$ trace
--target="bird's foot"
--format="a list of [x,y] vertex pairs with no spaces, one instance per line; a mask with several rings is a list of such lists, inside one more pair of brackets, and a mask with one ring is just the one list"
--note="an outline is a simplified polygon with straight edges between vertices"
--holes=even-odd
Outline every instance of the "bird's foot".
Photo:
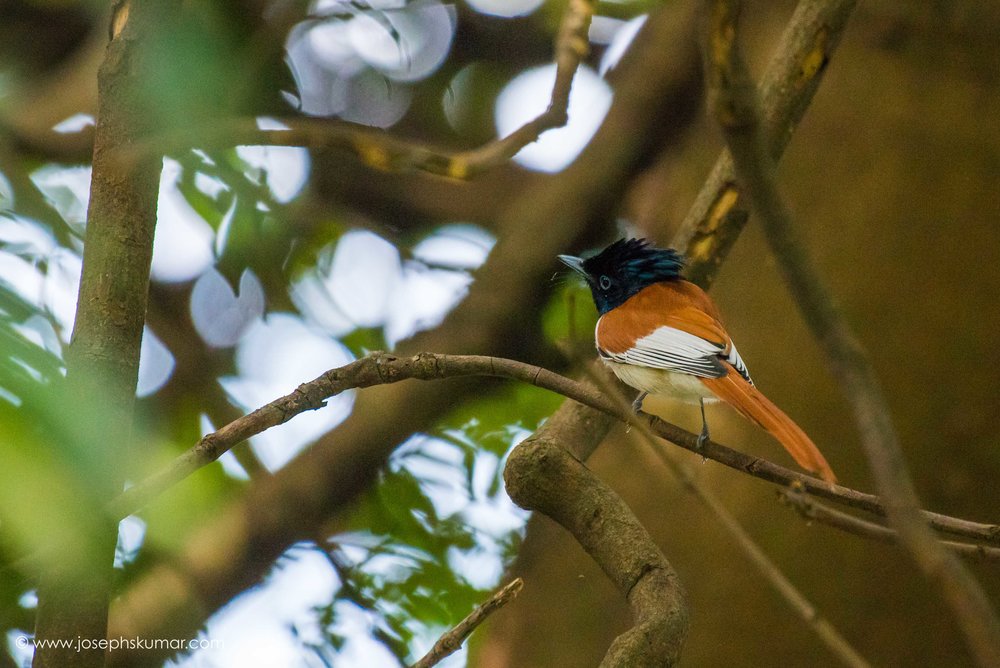
[[703,448],[704,444],[709,440],[709,432],[706,423],[703,423],[703,428],[701,432],[697,438],[696,447],[699,451]]
[[633,412],[637,414],[641,411],[643,400],[647,396],[648,392],[641,392],[632,403],[632,408]]
[[700,452],[705,442],[709,441],[709,431],[705,414],[704,403],[703,399],[699,402],[703,422],[703,426],[700,434],[697,439],[696,447]]

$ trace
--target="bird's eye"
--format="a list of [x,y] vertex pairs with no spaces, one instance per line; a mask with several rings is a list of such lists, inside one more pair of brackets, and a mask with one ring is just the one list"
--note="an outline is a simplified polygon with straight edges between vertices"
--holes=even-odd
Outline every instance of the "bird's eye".
[[606,275],[602,275],[599,279],[599,286],[602,290],[606,290],[610,288],[612,282],[610,278]]

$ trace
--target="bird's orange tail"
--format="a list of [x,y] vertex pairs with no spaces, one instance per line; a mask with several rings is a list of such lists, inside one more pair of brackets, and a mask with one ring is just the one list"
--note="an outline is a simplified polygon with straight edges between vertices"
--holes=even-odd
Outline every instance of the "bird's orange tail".
[[836,478],[831,468],[817,447],[804,431],[754,386],[745,380],[734,368],[730,368],[726,376],[719,378],[701,378],[702,382],[719,398],[732,406],[742,415],[774,436],[801,467],[809,471],[817,473],[826,481],[832,483],[836,482]]

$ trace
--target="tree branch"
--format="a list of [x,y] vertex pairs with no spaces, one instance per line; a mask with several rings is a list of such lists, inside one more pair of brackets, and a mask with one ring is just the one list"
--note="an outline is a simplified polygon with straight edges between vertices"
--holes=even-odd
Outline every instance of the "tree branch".
[[[797,486],[810,493],[856,508],[884,516],[887,512],[878,497],[839,485],[832,485],[804,473],[796,472],[768,460],[748,455],[711,440],[698,445],[698,436],[650,414],[641,413],[637,416],[614,400],[611,395],[538,366],[499,357],[421,353],[409,358],[376,351],[345,366],[330,370],[313,380],[302,384],[293,392],[267,404],[207,435],[163,470],[134,485],[118,496],[108,509],[111,516],[117,520],[137,511],[162,492],[197,469],[212,462],[239,443],[303,412],[322,408],[327,400],[345,391],[413,379],[426,381],[452,378],[493,376],[520,381],[550,390],[628,424],[636,424],[689,451],[755,477],[783,486]],[[942,531],[1000,545],[1000,526],[973,522],[924,510],[928,522]],[[587,459],[590,449],[574,451],[579,458]]]
[[514,599],[522,590],[524,583],[520,577],[515,579],[497,591],[486,601],[474,610],[456,626],[441,636],[429,652],[414,664],[411,668],[430,668],[436,665],[443,659],[457,651],[473,631],[492,614]]
[[[765,459],[746,454],[710,440],[706,440],[699,449],[697,436],[659,418],[642,412],[642,417],[648,421],[653,432],[672,443],[708,459],[767,481],[782,485],[798,485],[813,495],[835,501],[846,506],[864,510],[883,517],[888,512],[879,497],[839,485],[832,485],[813,477],[789,469]],[[1000,545],[1000,525],[978,523],[928,511],[922,511],[927,522],[936,529],[956,535]]]
[[586,403],[599,406],[606,412],[613,413],[614,409],[599,393],[589,392],[578,383],[540,367],[511,360],[481,356],[442,355],[423,353],[410,357],[400,357],[386,353],[373,353],[342,367],[328,371],[312,381],[304,383],[291,393],[259,408],[204,437],[193,447],[176,458],[170,466],[134,485],[118,496],[108,509],[112,517],[119,519],[139,510],[152,499],[196,470],[214,461],[237,444],[272,427],[279,425],[304,412],[324,407],[328,399],[348,390],[393,383],[409,379],[430,380],[476,376],[494,376],[511,378],[557,391],[566,396],[582,396]]
[[[804,518],[809,521],[816,521],[855,535],[894,544],[899,542],[898,532],[881,524],[862,519],[818,502],[792,487],[779,490],[780,498],[799,513]],[[987,561],[1000,561],[1000,549],[983,545],[944,540],[940,543],[962,557]]]
[[[670,666],[675,664],[687,633],[688,615],[683,589],[675,572],[647,532],[621,498],[566,449],[578,438],[592,440],[591,409],[566,401],[555,414],[533,435],[514,448],[507,460],[504,478],[509,496],[521,507],[542,512],[566,528],[598,564],[630,604],[635,624],[613,641],[600,666]],[[591,386],[585,386],[589,392],[599,394]]]
[[[832,485],[803,473],[793,471],[771,461],[743,453],[711,440],[698,444],[699,436],[650,414],[634,414],[629,407],[614,400],[612,392],[601,391],[538,366],[499,357],[421,353],[408,358],[377,351],[342,367],[330,370],[313,380],[302,384],[294,391],[267,404],[207,435],[162,470],[137,483],[114,499],[107,509],[110,518],[116,521],[136,512],[164,491],[198,469],[209,464],[243,441],[306,411],[322,408],[327,400],[345,391],[408,380],[438,380],[471,377],[497,377],[528,383],[557,393],[629,425],[636,426],[691,452],[757,478],[783,486],[793,487],[847,506],[883,516],[887,513],[878,497],[839,485]],[[974,522],[922,510],[928,522],[939,530],[1000,546],[1000,526]],[[603,437],[603,433],[596,429],[591,439],[573,441],[572,450],[577,459],[586,460]],[[40,561],[37,554],[10,565],[17,570],[33,570],[32,564]]]
[[900,541],[925,576],[935,584],[954,613],[972,654],[981,665],[1000,665],[1000,623],[987,596],[965,567],[935,539],[920,511],[916,494],[905,464],[883,395],[862,345],[854,335],[793,231],[789,214],[777,190],[773,160],[762,131],[756,91],[742,59],[737,38],[737,21],[741,2],[734,0],[707,0],[704,57],[708,73],[710,105],[725,135],[740,181],[752,199],[763,228],[785,278],[809,326],[826,353],[834,373],[854,411],[866,455],[886,503],[887,517],[899,532]]
[[421,171],[456,179],[468,179],[505,163],[523,148],[537,140],[545,131],[564,126],[568,119],[569,94],[576,71],[589,52],[588,30],[597,0],[569,0],[555,42],[556,76],[547,109],[507,136],[493,140],[475,149],[452,151],[393,136],[384,131],[360,124],[329,119],[287,118],[280,121],[288,130],[261,130],[253,118],[228,120],[211,129],[174,133],[149,140],[122,152],[119,157],[125,167],[141,156],[151,154],[174,154],[189,148],[216,149],[242,145],[293,146],[344,150],[354,154],[367,165],[384,171],[401,172]]
[[148,63],[143,45],[149,31],[170,2],[145,2],[133,6],[129,20],[116,27],[98,75],[98,116],[94,142],[93,167],[81,280],[72,341],[66,355],[69,400],[65,408],[71,426],[64,431],[60,454],[82,481],[75,507],[52,509],[72,525],[86,527],[85,544],[78,543],[44,572],[39,585],[35,638],[54,642],[36,645],[33,666],[104,666],[104,650],[96,644],[78,651],[74,644],[61,644],[74,638],[105,638],[118,523],[105,521],[98,509],[122,488],[132,420],[156,215],[160,159],[146,157],[124,172],[111,157],[116,148],[130,144],[149,131],[148,112],[138,83]]
[[[836,657],[845,665],[857,668],[870,665],[786,576],[749,534],[715,494],[702,484],[663,450],[649,426],[641,420],[634,419],[629,422],[637,427],[638,440],[642,441],[681,484],[685,490],[699,500],[731,536],[739,548],[764,579],[810,628]],[[607,386],[612,382],[606,375],[591,373],[591,377],[606,394],[617,399],[618,411],[627,415],[631,406],[612,388]]]
[[[827,65],[840,40],[857,0],[801,1],[786,27],[761,79],[760,90],[763,123],[771,156],[775,161],[779,159],[819,87]],[[722,151],[674,238],[672,246],[686,250],[688,261],[687,278],[705,288],[711,283],[747,221],[749,209],[743,190],[736,180],[729,151]]]

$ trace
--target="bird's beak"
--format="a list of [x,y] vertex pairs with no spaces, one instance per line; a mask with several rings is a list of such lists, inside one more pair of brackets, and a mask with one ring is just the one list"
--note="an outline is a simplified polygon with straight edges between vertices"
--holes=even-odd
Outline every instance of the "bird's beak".
[[558,259],[563,263],[576,272],[585,277],[587,274],[583,267],[583,260],[578,257],[566,255],[557,255]]

